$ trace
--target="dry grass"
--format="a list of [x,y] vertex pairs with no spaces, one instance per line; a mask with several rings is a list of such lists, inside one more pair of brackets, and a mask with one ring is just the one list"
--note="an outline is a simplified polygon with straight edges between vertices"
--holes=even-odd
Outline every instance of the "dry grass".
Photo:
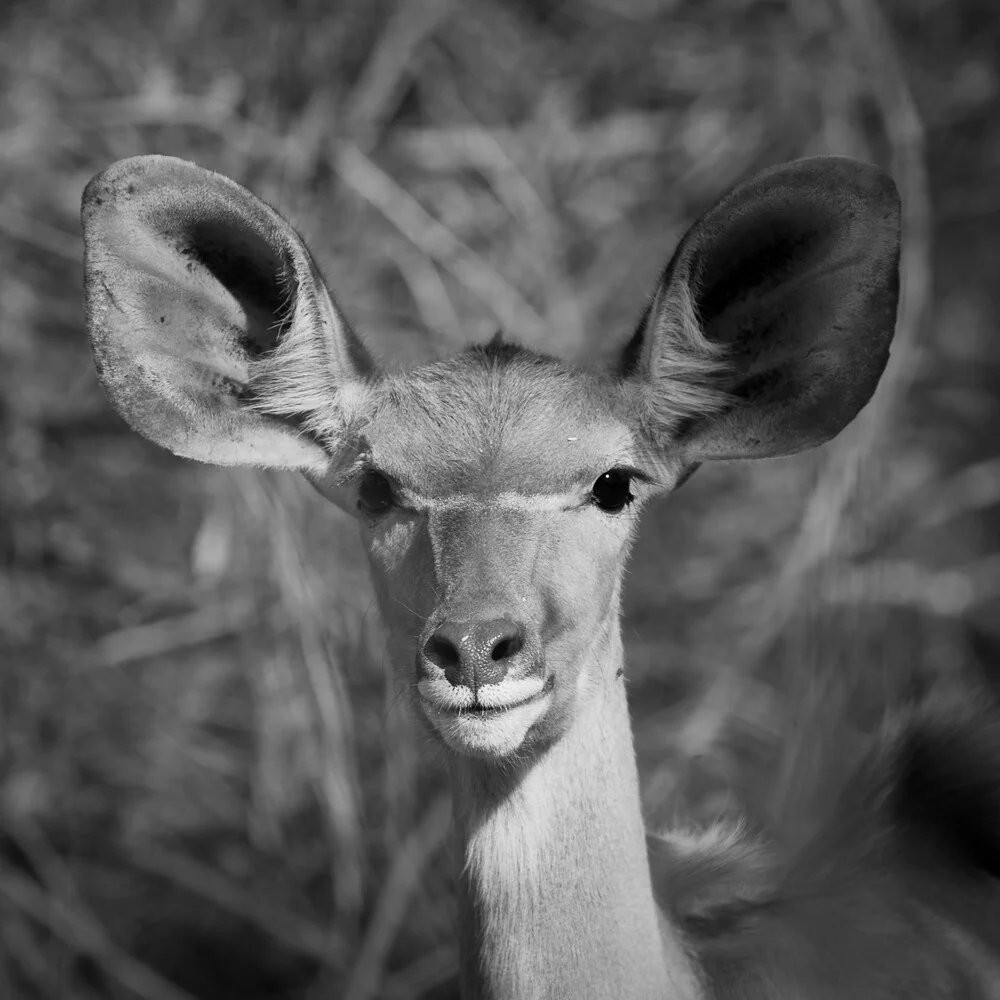
[[908,242],[900,339],[888,382],[863,420],[821,456],[707,469],[648,517],[629,578],[626,627],[637,739],[649,816],[710,818],[741,803],[764,821],[808,816],[808,793],[781,779],[806,754],[817,773],[887,705],[939,684],[996,682],[998,566],[997,309],[1000,17],[988,1],[876,0],[521,0],[343,0],[336,4],[174,0],[157,5],[55,0],[8,5],[0,15],[0,996],[22,998],[447,998],[455,995],[447,804],[439,775],[390,683],[361,555],[350,522],[294,479],[193,468],[137,440],[111,413],[96,383],[82,329],[79,195],[90,176],[116,157],[154,151],[184,156],[237,178],[282,208],[309,240],[347,311],[382,356],[406,364],[490,336],[496,327],[556,354],[609,353],[622,343],[674,241],[705,203],[752,169],[800,154],[846,152],[889,165],[904,191]]

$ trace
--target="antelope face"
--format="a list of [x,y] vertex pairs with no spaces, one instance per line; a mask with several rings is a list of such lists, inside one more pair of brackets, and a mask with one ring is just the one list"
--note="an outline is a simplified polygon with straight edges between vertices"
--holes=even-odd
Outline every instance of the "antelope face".
[[367,405],[371,414],[359,434],[355,461],[345,477],[357,508],[388,635],[389,653],[401,683],[414,689],[419,710],[437,736],[455,751],[487,757],[529,754],[557,737],[579,699],[601,686],[618,634],[617,621],[623,565],[641,504],[653,487],[627,421],[625,399],[613,382],[507,346],[493,345],[382,382]]

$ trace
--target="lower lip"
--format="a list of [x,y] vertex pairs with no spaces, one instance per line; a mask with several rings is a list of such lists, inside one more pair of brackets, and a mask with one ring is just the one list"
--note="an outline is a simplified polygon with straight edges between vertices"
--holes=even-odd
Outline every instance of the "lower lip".
[[506,714],[535,704],[547,697],[554,687],[554,677],[549,677],[542,688],[535,694],[521,701],[501,706],[475,706],[455,708],[438,704],[424,699],[427,706],[433,711],[438,714],[455,718],[490,720]]
[[534,696],[521,702],[503,707],[476,710],[445,708],[424,700],[424,714],[439,735],[450,748],[462,754],[492,760],[505,758],[519,751],[531,730],[546,713],[551,695],[544,689]]
[[538,694],[519,702],[504,706],[491,706],[483,707],[475,706],[468,708],[455,710],[451,713],[462,717],[489,719],[534,704],[544,696],[544,692],[539,692]]

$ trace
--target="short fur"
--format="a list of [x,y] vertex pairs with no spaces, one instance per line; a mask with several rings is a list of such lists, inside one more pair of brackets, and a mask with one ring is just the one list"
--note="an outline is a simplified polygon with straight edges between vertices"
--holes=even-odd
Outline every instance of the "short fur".
[[[626,375],[643,370],[640,404],[642,416],[650,434],[660,437],[671,435],[685,425],[737,405],[739,401],[727,391],[727,385],[733,373],[723,344],[712,341],[706,336],[697,312],[694,290],[685,284],[678,287],[662,286],[651,301],[632,341],[626,348],[623,358],[623,369]],[[646,358],[642,355],[643,346],[654,342],[662,345],[662,349]]]

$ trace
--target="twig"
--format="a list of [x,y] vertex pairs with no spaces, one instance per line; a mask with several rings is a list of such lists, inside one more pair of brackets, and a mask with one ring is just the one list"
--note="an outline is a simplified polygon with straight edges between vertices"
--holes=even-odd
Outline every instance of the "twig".
[[927,614],[943,617],[959,617],[966,614],[975,606],[994,599],[1000,594],[1000,554],[986,557],[961,567],[936,570],[906,560],[885,560],[866,567],[850,567],[824,581],[823,598],[832,603],[851,604],[857,602],[859,594],[864,595],[867,603],[885,606],[915,607]]
[[335,150],[336,169],[346,184],[378,210],[411,242],[442,265],[488,306],[503,327],[527,336],[542,336],[546,328],[545,322],[534,307],[501,275],[486,261],[460,240],[452,231],[426,211],[415,198],[401,187],[355,145],[344,143]]
[[[4,953],[0,963],[0,996],[12,999],[19,995],[14,992],[14,966],[19,970],[21,980],[28,980],[34,987],[39,997],[56,999],[68,996],[65,975],[58,962],[54,962],[51,954],[41,948],[31,927],[30,918],[24,920],[22,914],[5,919],[0,927],[0,949]],[[91,990],[82,988],[81,983],[73,983],[73,1000],[102,1000]]]
[[353,914],[360,907],[363,889],[362,839],[350,698],[340,665],[329,653],[325,639],[327,623],[319,618],[315,596],[322,588],[316,585],[289,512],[294,509],[286,490],[297,488],[280,480],[267,495],[272,507],[267,519],[274,576],[279,584],[288,615],[293,622],[318,727],[319,761],[314,778],[330,831],[337,849],[333,858],[333,884],[338,911]]
[[399,1],[346,104],[346,118],[351,134],[362,148],[370,148],[376,137],[398,106],[409,78],[412,65],[420,49],[455,8],[455,0],[422,0],[418,3]]
[[82,239],[78,236],[38,219],[29,218],[9,208],[0,209],[0,231],[9,238],[33,247],[51,255],[70,262],[74,265],[79,265],[83,250]]
[[[491,128],[488,132],[478,125],[451,125],[412,129],[398,129],[391,143],[408,158],[424,169],[438,171],[472,169],[488,171],[494,168],[495,147],[522,148],[526,143],[520,129]],[[584,161],[601,164],[637,157],[654,156],[662,152],[665,133],[671,121],[667,116],[630,112],[621,112],[580,127],[565,138],[574,140],[560,143],[549,150],[550,159],[558,166],[572,166]]]
[[255,927],[291,951],[306,955],[325,965],[340,969],[348,959],[343,945],[317,924],[270,902],[262,903],[229,879],[185,856],[146,844],[128,852],[129,860],[138,868],[175,884],[246,923]]
[[409,243],[395,239],[387,249],[409,290],[426,329],[432,333],[436,344],[442,342],[451,350],[457,350],[467,343],[457,312],[435,262]]
[[451,805],[448,794],[441,794],[435,799],[418,825],[413,829],[396,854],[391,868],[385,880],[343,1000],[366,1000],[379,994],[380,975],[386,964],[386,959],[406,914],[412,896],[418,887],[424,867],[440,846],[450,829]]
[[72,908],[55,896],[44,893],[40,887],[20,874],[0,870],[0,893],[16,907],[37,922],[47,927],[58,937],[72,947],[88,955],[100,964],[110,976],[145,1000],[196,1000],[188,992],[171,983],[146,965],[136,960],[112,941],[105,930],[95,921]]
[[[565,256],[557,232],[557,223],[552,210],[555,199],[551,170],[552,154],[563,148],[577,145],[575,130],[569,126],[553,130],[536,160],[532,179],[521,165],[524,158],[522,144],[510,138],[510,132],[499,136],[477,119],[475,113],[456,91],[452,99],[476,122],[471,136],[486,153],[486,162],[482,169],[498,199],[515,221],[524,245],[521,252],[536,274],[545,300],[546,342],[537,346],[548,353],[582,353],[587,349],[579,291],[566,273]],[[567,115],[571,112],[560,103],[557,109]]]
[[456,978],[458,970],[456,950],[453,946],[443,946],[421,957],[384,981],[381,996],[386,1000],[417,1000],[430,994],[438,987]]
[[240,595],[227,602],[222,602],[181,615],[127,628],[105,635],[94,644],[89,655],[75,670],[81,672],[102,668],[117,667],[186,649],[248,630],[266,623],[273,627],[281,626],[279,608],[262,613],[252,596]]
[[961,469],[941,484],[931,497],[922,497],[919,506],[914,504],[912,511],[915,526],[923,530],[939,526],[970,512],[980,511],[1000,504],[1000,458],[990,458]]

